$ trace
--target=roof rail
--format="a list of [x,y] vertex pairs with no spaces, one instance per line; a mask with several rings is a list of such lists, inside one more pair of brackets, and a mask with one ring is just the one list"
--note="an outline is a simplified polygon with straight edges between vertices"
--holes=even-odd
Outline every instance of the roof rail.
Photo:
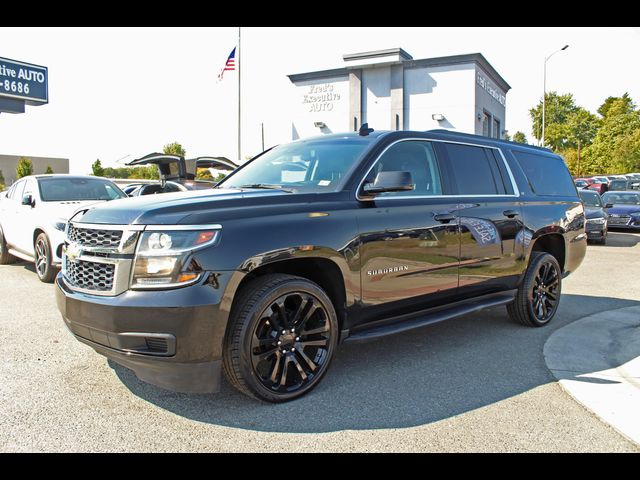
[[484,139],[486,141],[495,141],[524,148],[538,149],[539,150],[550,153],[555,153],[548,148],[534,145],[526,143],[521,143],[503,139],[492,138],[479,135],[472,134],[443,129],[432,129],[430,130],[426,130],[425,133],[433,133],[442,134],[460,137],[465,138],[472,138],[476,140],[480,139]]

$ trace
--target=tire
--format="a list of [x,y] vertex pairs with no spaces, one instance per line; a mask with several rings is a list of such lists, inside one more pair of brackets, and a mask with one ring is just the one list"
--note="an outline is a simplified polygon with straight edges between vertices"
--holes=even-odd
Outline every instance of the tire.
[[268,402],[279,403],[298,398],[315,388],[327,371],[336,350],[338,334],[338,325],[336,313],[331,301],[324,291],[312,281],[299,277],[281,274],[269,274],[254,279],[241,290],[233,306],[225,339],[223,354],[223,367],[226,378],[237,389],[248,396]]
[[527,270],[515,297],[514,301],[507,305],[507,310],[511,319],[526,326],[535,327],[541,327],[547,325],[555,315],[560,301],[562,278],[561,269],[555,257],[545,252],[533,251],[531,256]]
[[57,272],[56,268],[51,263],[52,257],[50,245],[48,238],[45,233],[39,234],[34,243],[35,269],[37,275],[40,280],[45,283],[51,283],[54,279]]
[[8,249],[3,233],[2,228],[0,228],[0,265],[12,264],[18,261],[17,257],[14,256],[8,253]]

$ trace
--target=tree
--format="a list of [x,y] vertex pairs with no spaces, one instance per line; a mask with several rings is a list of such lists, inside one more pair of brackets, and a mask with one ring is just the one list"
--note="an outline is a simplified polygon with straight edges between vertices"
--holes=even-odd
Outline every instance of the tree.
[[633,171],[637,171],[640,166],[640,114],[629,97],[623,95],[623,97],[608,97],[598,111],[604,113],[600,126],[591,145],[584,152],[583,171],[587,174],[627,173]]
[[32,175],[33,171],[33,165],[30,159],[25,157],[21,157],[16,168],[16,178],[19,179],[29,175]]
[[519,131],[517,131],[513,136],[513,141],[519,143],[528,144],[526,136],[523,132]]
[[44,173],[47,174],[52,174],[54,173],[52,168],[49,164],[46,168]]
[[4,190],[6,188],[5,185],[5,180],[1,169],[0,171],[0,191]]
[[102,167],[100,159],[97,159],[92,165],[92,172],[94,176],[100,177],[104,177],[105,175],[105,169]]
[[[546,100],[545,111],[545,145],[550,147],[555,150],[563,147],[563,141],[567,133],[567,131],[564,125],[570,115],[578,110],[572,94],[564,94],[560,95],[556,92],[550,92],[545,95]],[[529,112],[533,123],[533,134],[536,139],[541,140],[542,134],[542,114],[543,106],[541,100],[536,107],[532,108]]]
[[166,144],[163,148],[163,153],[165,154],[178,155],[184,157],[186,156],[186,151],[182,146],[182,145],[177,142],[173,142],[173,143]]

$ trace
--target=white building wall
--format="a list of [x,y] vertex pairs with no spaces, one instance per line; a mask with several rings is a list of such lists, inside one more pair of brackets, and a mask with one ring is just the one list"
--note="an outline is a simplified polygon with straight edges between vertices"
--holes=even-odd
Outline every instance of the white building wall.
[[362,79],[362,123],[368,123],[369,128],[373,128],[376,130],[390,130],[391,95],[390,97],[391,68],[387,66],[368,69],[363,70]]
[[[409,68],[404,70],[404,113],[405,129],[422,131],[432,129],[444,128],[472,134],[475,133],[474,115],[475,101],[475,67],[473,63],[460,65],[451,65],[439,67]],[[444,114],[445,120],[439,122],[431,118],[433,114]]]
[[[303,81],[295,84],[293,103],[292,136],[293,140],[322,134],[343,132],[351,130],[349,123],[349,87],[348,76],[335,77]],[[327,126],[323,129],[314,126],[314,122],[323,122]]]

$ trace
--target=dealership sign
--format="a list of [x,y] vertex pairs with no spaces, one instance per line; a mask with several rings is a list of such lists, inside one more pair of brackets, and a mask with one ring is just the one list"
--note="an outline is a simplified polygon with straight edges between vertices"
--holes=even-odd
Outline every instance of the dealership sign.
[[506,107],[506,96],[486,78],[478,72],[477,77],[477,84],[502,105]]
[[6,102],[18,102],[22,104],[33,105],[40,105],[48,103],[48,72],[46,67],[21,62],[0,57],[0,107],[3,99],[11,99]]

